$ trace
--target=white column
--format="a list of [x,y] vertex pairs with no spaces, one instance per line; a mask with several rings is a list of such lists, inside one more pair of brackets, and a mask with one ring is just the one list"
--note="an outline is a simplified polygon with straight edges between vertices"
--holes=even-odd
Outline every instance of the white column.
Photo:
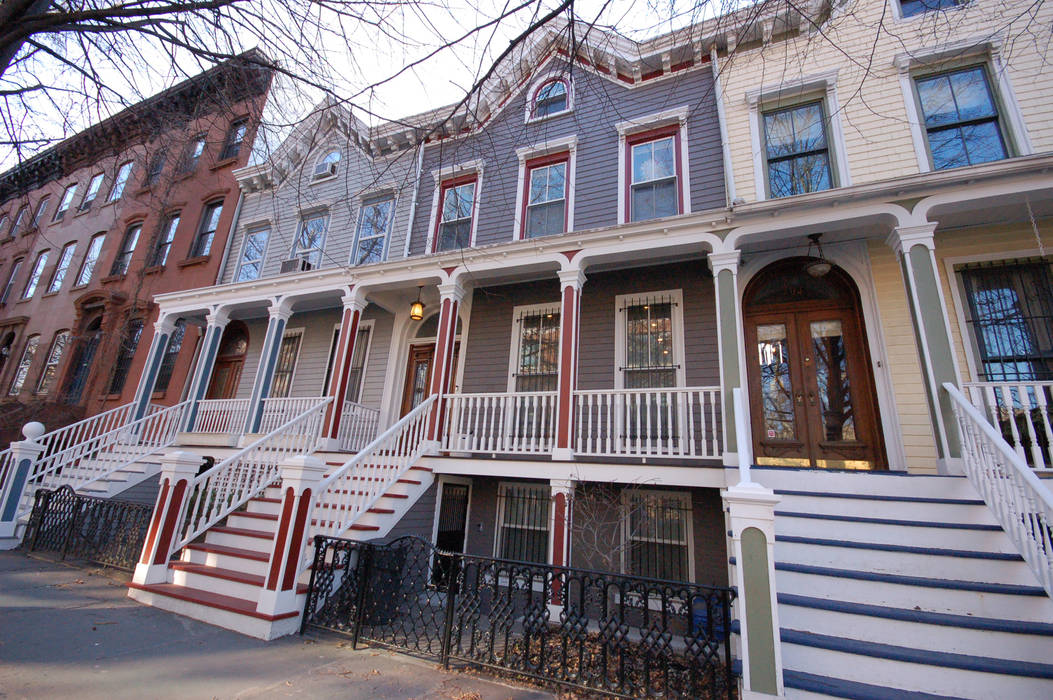
[[264,400],[268,398],[287,322],[292,313],[289,300],[275,300],[269,308],[269,317],[267,329],[253,386],[250,397],[244,433],[250,434],[258,432],[262,417]]
[[25,489],[32,474],[33,467],[44,449],[44,445],[36,441],[45,431],[44,425],[38,422],[29,422],[21,429],[26,440],[10,443],[11,450],[6,478],[0,485],[0,549],[10,549],[19,545],[21,535],[18,531],[18,516]]

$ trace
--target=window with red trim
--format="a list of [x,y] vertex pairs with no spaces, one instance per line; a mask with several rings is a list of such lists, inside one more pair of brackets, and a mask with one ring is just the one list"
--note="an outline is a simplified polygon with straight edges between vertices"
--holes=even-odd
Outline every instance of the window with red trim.
[[531,111],[531,118],[539,118],[562,112],[568,109],[569,92],[567,84],[564,80],[557,78],[542,84],[534,94]]
[[567,180],[569,157],[569,151],[534,159],[525,163],[524,192],[524,207],[521,224],[523,238],[531,238],[564,233],[567,227]]
[[682,212],[682,202],[680,183],[682,165],[680,157],[680,133],[678,127],[674,126],[636,135],[627,139],[627,147],[628,221],[640,221],[675,215]]
[[470,247],[477,182],[477,175],[471,175],[443,182],[441,188],[441,206],[433,248],[435,252],[460,249]]

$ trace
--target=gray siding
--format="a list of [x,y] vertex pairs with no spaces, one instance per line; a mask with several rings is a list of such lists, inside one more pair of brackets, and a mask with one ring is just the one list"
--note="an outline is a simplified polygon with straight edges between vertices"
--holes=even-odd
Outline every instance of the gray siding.
[[720,139],[711,73],[708,65],[632,89],[585,70],[573,69],[574,108],[572,113],[525,125],[526,90],[513,99],[478,135],[436,142],[426,148],[421,177],[419,203],[414,220],[411,255],[424,254],[433,215],[431,204],[436,185],[431,171],[473,160],[483,160],[476,246],[510,241],[512,237],[518,174],[517,148],[571,135],[578,137],[574,221],[575,231],[617,224],[618,190],[618,123],[685,105],[691,110],[687,126],[691,211],[697,211],[725,205]]
[[438,486],[437,479],[410,508],[385,538],[377,541],[384,542],[411,535],[420,537],[430,542],[432,537]]
[[156,502],[157,497],[159,490],[159,475],[155,475],[147,478],[137,484],[130,487],[114,495],[113,500],[129,501],[135,503],[153,506]]

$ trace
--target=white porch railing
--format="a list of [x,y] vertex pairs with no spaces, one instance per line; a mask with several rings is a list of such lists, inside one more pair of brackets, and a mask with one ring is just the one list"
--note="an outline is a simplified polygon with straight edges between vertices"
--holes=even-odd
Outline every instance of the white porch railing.
[[531,454],[550,453],[554,446],[555,436],[557,392],[523,392],[519,393],[497,393],[451,394],[446,397],[447,420],[442,449],[455,452],[525,453]]
[[246,420],[249,406],[249,399],[215,399],[198,401],[196,417],[190,432],[230,434],[242,434]]
[[379,410],[367,407],[353,401],[344,401],[343,409],[338,434],[338,439],[342,450],[352,452],[358,452],[376,438],[379,421]]
[[172,551],[180,549],[246,502],[261,493],[280,476],[280,463],[293,456],[312,454],[316,449],[324,418],[325,408],[332,399],[315,397],[304,411],[196,477],[190,484]]
[[310,409],[319,401],[319,397],[296,397],[294,398],[269,398],[262,401],[262,416],[258,433],[268,433],[295,417]]
[[1049,595],[1053,595],[1053,492],[1043,485],[1023,458],[953,384],[944,383],[943,387],[950,397],[959,428],[964,472],[990,509]]
[[1053,469],[1053,426],[1053,381],[1034,381],[1030,382],[973,382],[963,383],[963,390],[971,402],[1000,433],[1020,457],[1024,459],[1033,469]]
[[607,456],[697,458],[715,459],[722,456],[720,421],[720,386],[658,389],[635,389],[574,392],[574,453],[580,455]]
[[329,474],[320,484],[317,490],[319,495],[314,512],[315,526],[311,531],[315,534],[340,536],[400,478],[411,468],[422,455],[430,408],[437,397],[430,396],[352,458]]

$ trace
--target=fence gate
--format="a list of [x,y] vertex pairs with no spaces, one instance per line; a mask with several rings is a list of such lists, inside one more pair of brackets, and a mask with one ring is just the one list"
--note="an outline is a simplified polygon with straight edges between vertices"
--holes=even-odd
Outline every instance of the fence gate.
[[619,697],[732,698],[736,690],[727,625],[733,593],[730,589],[442,552],[420,537],[404,537],[384,545],[318,536],[303,623],[351,634],[354,646],[364,640],[436,659],[447,665],[450,659]]

